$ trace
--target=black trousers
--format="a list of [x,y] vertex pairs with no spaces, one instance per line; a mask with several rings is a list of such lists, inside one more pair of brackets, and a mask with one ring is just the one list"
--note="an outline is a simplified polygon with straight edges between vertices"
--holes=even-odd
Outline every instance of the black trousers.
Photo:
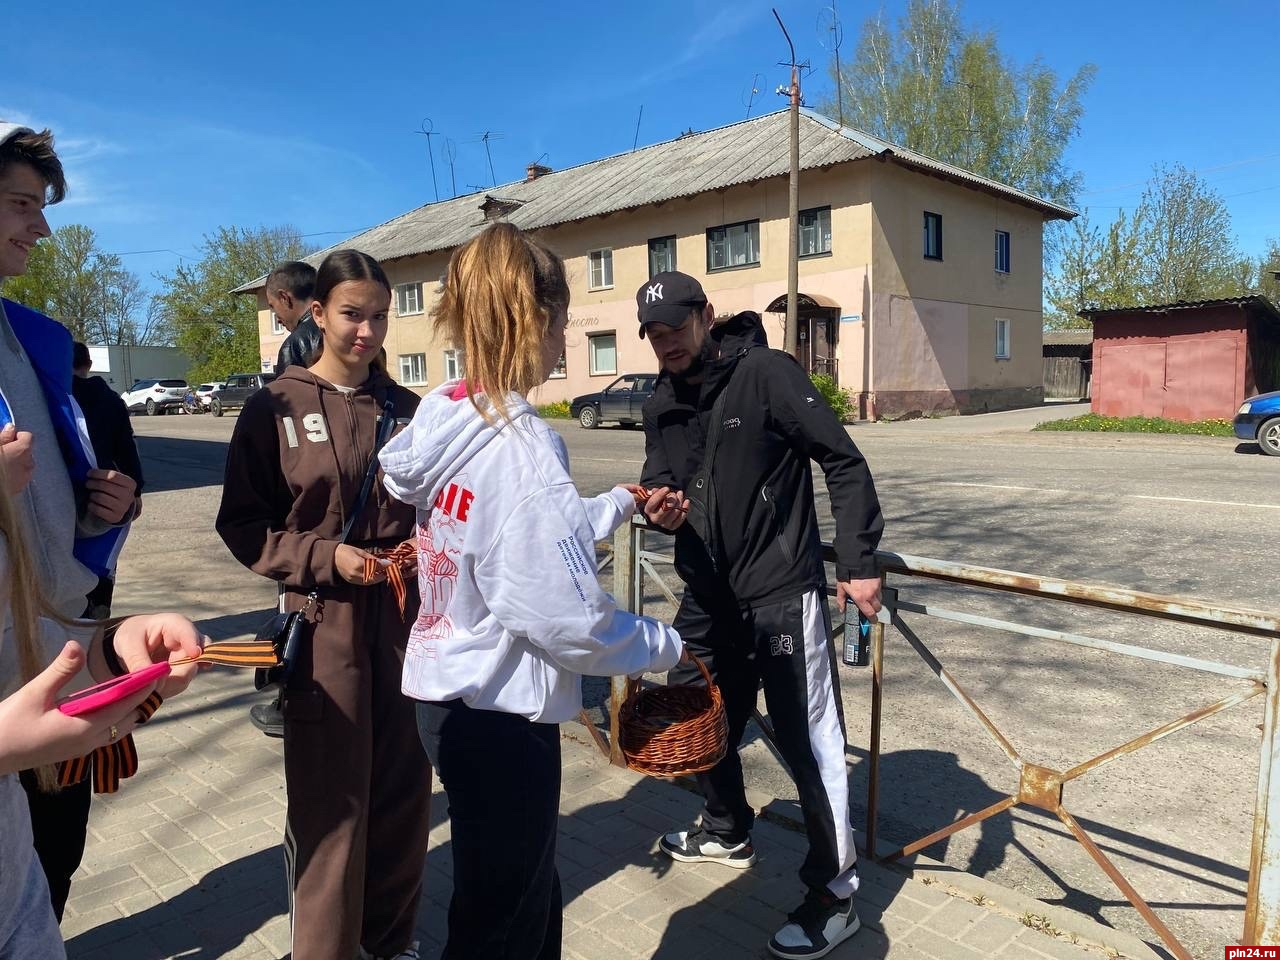
[[440,960],[557,960],[561,957],[562,897],[555,861],[561,772],[559,730],[556,724],[535,723],[515,715],[469,708],[460,699],[441,703],[419,702],[416,710],[421,741],[449,799],[454,886],[448,917],[448,938]]
[[47,879],[55,915],[61,923],[70,888],[72,877],[78,868],[84,852],[92,791],[92,775],[79,783],[54,792],[42,792],[38,787],[34,770],[20,772],[20,780],[27,793],[32,825],[33,845]]
[[[747,801],[738,749],[762,683],[779,750],[795,779],[810,850],[798,873],[806,886],[847,898],[857,889],[856,854],[849,818],[849,798],[845,754],[846,740],[826,595],[815,589],[799,597],[745,608],[702,602],[687,589],[673,624],[691,651],[704,661],[722,693],[728,725],[728,748],[724,760],[696,778],[705,803],[700,822],[705,830],[732,843],[745,841],[754,821],[754,811]],[[703,683],[695,665],[682,663],[668,675],[668,683]]]

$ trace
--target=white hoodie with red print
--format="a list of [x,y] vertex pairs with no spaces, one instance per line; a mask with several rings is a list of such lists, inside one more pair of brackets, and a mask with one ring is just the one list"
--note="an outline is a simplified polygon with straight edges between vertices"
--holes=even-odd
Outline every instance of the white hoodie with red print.
[[404,694],[422,701],[461,699],[471,707],[520,715],[538,722],[565,722],[581,710],[581,674],[603,676],[666,671],[675,665],[683,651],[678,634],[666,624],[622,610],[597,582],[594,544],[633,516],[633,496],[621,487],[595,498],[581,498],[570,477],[568,455],[562,438],[518,395],[508,400],[511,423],[487,424],[467,398],[458,381],[450,381],[425,397],[409,426],[389,442],[380,455],[387,491],[418,509],[420,612],[409,637],[402,684]]

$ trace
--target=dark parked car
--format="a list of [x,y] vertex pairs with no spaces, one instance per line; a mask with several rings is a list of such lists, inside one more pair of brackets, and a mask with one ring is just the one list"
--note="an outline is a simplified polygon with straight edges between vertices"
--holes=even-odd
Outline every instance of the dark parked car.
[[602,391],[576,397],[571,402],[571,412],[583,428],[593,429],[602,421],[616,421],[627,427],[642,422],[642,405],[652,394],[657,374],[629,374],[620,377]]
[[214,391],[208,407],[215,417],[220,417],[225,409],[242,407],[249,396],[275,379],[275,375],[270,373],[259,373],[255,374],[239,374],[228,376],[225,385]]
[[1233,422],[1234,433],[1237,438],[1258,443],[1263,453],[1273,456],[1280,456],[1280,391],[1274,391],[1249,398],[1242,404]]

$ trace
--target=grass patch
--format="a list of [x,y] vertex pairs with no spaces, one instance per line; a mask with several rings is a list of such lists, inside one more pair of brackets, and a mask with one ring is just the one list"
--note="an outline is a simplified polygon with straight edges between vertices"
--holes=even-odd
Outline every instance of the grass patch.
[[1035,431],[1117,432],[1126,433],[1167,434],[1230,437],[1234,436],[1232,424],[1229,420],[1209,420],[1185,422],[1159,418],[1135,417],[1109,417],[1090,413],[1072,418],[1041,423],[1031,429]]
[[571,419],[570,401],[566,400],[556,402],[542,405],[536,407],[538,415],[544,419]]

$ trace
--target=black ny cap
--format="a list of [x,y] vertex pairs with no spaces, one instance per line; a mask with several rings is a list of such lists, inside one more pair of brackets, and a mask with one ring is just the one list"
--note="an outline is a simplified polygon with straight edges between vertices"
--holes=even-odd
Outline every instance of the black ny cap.
[[707,304],[707,298],[699,282],[691,276],[674,270],[657,274],[639,288],[636,297],[640,327],[639,336],[644,339],[646,325],[655,322],[662,323],[674,328],[679,327],[694,309],[699,311]]

